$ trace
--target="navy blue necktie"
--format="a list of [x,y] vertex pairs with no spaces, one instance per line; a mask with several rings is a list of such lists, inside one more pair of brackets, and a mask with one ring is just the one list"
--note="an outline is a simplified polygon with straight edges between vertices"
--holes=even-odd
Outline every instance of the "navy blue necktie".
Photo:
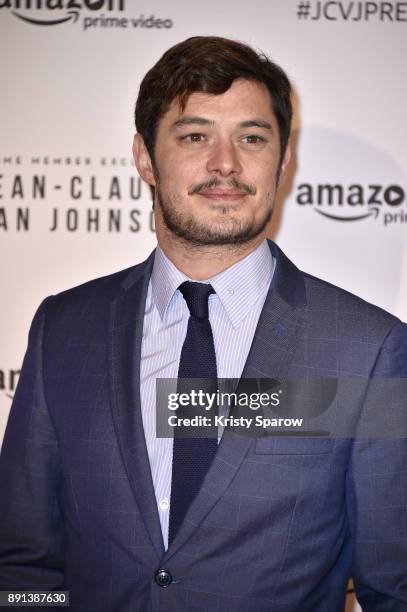
[[[217,450],[217,430],[214,419],[217,410],[216,402],[210,412],[201,407],[188,406],[178,408],[177,417],[190,417],[202,415],[211,416],[212,427],[194,428],[191,435],[191,428],[174,427],[174,437],[169,534],[169,543],[173,540],[184,518],[188,508],[198,492]],[[189,392],[202,389],[205,393],[217,391],[217,377],[216,358],[212,331],[208,316],[208,296],[215,292],[211,285],[202,283],[186,281],[179,288],[188,306],[190,313],[186,337],[181,352],[178,375],[178,392]],[[184,379],[201,379],[189,382]]]

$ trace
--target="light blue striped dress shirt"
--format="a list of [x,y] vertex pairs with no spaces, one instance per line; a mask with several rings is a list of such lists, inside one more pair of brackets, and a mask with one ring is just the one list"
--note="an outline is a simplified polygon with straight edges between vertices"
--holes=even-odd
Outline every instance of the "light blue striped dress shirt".
[[[191,280],[175,267],[175,266],[157,246],[152,274],[149,284],[146,302],[141,353],[141,400],[143,424],[165,549],[168,545],[168,536],[172,467],[173,438],[156,438],[156,378],[177,378],[181,350],[186,335],[189,313],[185,300],[177,287],[186,280]],[[249,255],[223,272],[205,281],[211,283],[216,293],[209,296],[209,318],[213,333],[217,364],[218,378],[240,378],[274,271],[275,262],[265,240]]]

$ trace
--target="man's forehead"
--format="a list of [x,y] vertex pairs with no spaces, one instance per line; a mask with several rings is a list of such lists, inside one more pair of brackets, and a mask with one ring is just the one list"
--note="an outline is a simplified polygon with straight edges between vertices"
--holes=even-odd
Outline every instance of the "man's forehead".
[[265,115],[264,120],[274,115],[270,93],[264,84],[254,81],[240,79],[234,81],[230,87],[223,93],[215,94],[202,91],[196,91],[186,95],[175,98],[165,114],[172,122],[186,118],[185,125],[188,121],[188,117],[209,118],[213,115],[213,122],[216,122],[216,117],[219,113],[223,119],[226,112],[228,117],[241,115],[242,119],[251,117]]

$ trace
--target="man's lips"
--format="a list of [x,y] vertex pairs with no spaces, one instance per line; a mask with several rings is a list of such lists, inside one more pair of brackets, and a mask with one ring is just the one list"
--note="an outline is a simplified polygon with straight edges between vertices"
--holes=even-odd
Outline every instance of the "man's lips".
[[213,200],[221,200],[225,201],[226,200],[230,201],[237,200],[244,198],[247,194],[246,192],[237,190],[213,189],[209,189],[198,192],[198,194],[206,198]]

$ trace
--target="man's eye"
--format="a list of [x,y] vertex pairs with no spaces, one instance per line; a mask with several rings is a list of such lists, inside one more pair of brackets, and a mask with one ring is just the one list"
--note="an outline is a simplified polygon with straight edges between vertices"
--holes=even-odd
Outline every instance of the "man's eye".
[[266,141],[265,140],[263,137],[262,137],[258,135],[253,135],[255,134],[251,135],[244,136],[242,140],[246,143],[249,144],[258,144]]
[[182,140],[196,143],[201,142],[203,141],[205,137],[204,134],[198,133],[191,133],[193,134],[188,134],[182,137]]

